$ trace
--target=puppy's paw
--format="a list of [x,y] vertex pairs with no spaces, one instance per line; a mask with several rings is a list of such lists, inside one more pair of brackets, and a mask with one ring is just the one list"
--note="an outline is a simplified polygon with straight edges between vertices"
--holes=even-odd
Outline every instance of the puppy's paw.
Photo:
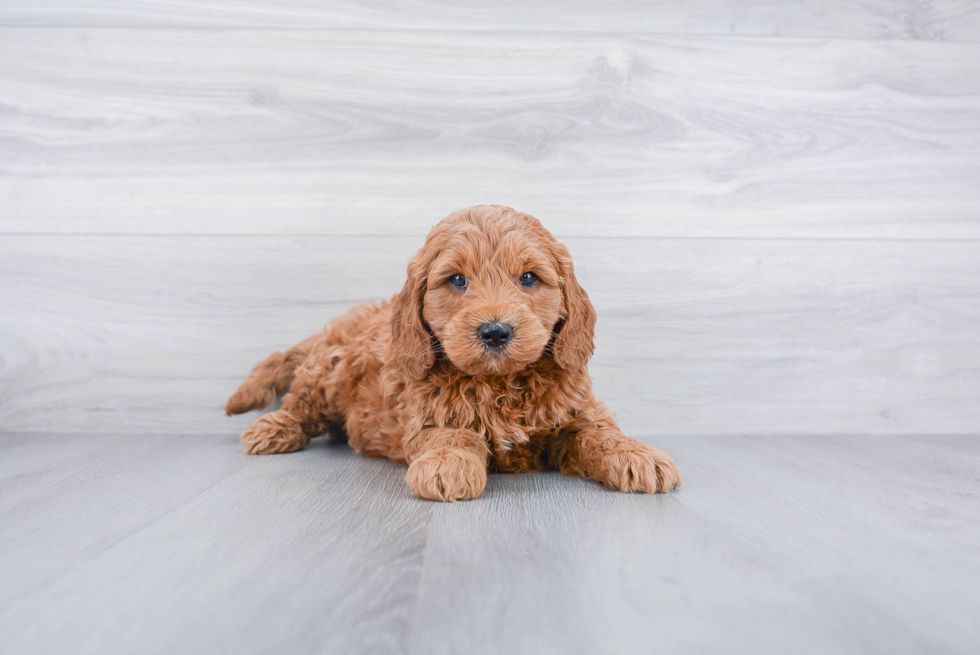
[[245,452],[249,454],[269,454],[293,452],[304,448],[309,440],[300,427],[294,420],[276,411],[261,417],[242,434],[241,440],[245,445]]
[[635,443],[608,454],[596,478],[608,487],[625,492],[638,492],[647,493],[668,492],[681,485],[682,479],[674,461],[667,453],[640,442]]
[[414,494],[425,499],[451,502],[473,499],[480,495],[486,486],[487,478],[487,464],[479,455],[459,448],[439,448],[425,453],[410,464],[405,479]]

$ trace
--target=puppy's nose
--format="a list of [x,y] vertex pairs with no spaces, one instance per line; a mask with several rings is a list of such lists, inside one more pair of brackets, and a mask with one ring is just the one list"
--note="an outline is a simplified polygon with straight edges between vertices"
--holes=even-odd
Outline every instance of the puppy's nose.
[[506,323],[494,322],[482,324],[478,330],[478,334],[480,338],[488,347],[497,349],[502,347],[508,343],[513,334],[512,326]]

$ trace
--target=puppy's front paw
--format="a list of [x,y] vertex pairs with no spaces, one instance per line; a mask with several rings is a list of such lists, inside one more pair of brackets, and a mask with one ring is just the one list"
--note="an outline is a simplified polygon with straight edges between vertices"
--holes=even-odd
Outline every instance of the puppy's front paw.
[[633,443],[606,456],[601,471],[596,475],[597,479],[608,487],[625,492],[638,492],[647,493],[668,492],[677,487],[681,486],[682,480],[676,465],[672,458],[666,453],[640,442]]
[[452,502],[473,499],[480,495],[486,486],[487,478],[487,466],[485,461],[477,454],[458,448],[445,447],[426,452],[410,464],[405,479],[414,494],[426,499]]
[[300,427],[294,420],[286,416],[281,415],[280,411],[275,411],[260,418],[247,429],[241,436],[241,440],[245,445],[245,451],[249,454],[269,454],[293,452],[304,448],[309,440]]

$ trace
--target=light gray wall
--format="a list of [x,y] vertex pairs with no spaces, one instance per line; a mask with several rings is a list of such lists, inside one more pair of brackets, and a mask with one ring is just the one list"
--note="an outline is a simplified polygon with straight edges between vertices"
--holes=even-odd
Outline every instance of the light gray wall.
[[390,295],[400,287],[408,258],[434,223],[454,209],[486,201],[536,214],[569,247],[600,316],[593,370],[597,392],[635,435],[980,433],[980,5],[972,2],[733,2],[418,3],[210,2],[204,7],[158,2],[0,2],[0,431],[237,433],[252,417],[224,418],[220,407],[257,358],[293,344],[357,301]]

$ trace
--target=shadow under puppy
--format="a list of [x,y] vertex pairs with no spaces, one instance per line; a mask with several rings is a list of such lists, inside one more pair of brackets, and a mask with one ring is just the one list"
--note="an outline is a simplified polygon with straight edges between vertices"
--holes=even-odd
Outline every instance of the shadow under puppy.
[[259,363],[225,406],[229,416],[264,407],[284,392],[281,408],[259,418],[241,436],[249,454],[283,453],[302,449],[312,437],[325,433],[347,434],[350,445],[357,451],[408,463],[407,484],[416,495],[433,500],[452,501],[476,498],[484,490],[488,471],[520,472],[556,469],[567,475],[586,476],[620,491],[665,492],[682,484],[676,465],[669,455],[624,435],[605,406],[594,398],[586,364],[594,349],[595,310],[575,277],[570,253],[533,217],[503,206],[478,206],[455,212],[436,225],[409,264],[407,282],[390,303],[362,305],[333,320],[323,332]]

